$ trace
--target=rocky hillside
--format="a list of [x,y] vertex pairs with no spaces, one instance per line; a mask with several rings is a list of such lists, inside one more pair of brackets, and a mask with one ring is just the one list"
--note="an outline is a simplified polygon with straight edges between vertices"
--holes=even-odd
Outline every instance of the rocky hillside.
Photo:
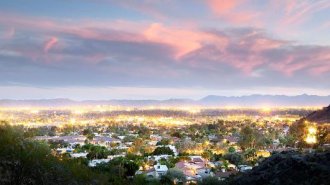
[[323,109],[316,111],[313,112],[306,117],[307,120],[310,121],[320,123],[330,123],[330,104],[328,107],[324,107]]
[[322,153],[310,154],[304,155],[296,152],[290,151],[292,152],[284,152],[276,154],[262,162],[258,167],[256,167],[250,172],[233,177],[227,184],[234,185],[244,185],[248,184],[259,185],[281,185],[285,184],[296,185],[325,185],[330,183],[330,151]]

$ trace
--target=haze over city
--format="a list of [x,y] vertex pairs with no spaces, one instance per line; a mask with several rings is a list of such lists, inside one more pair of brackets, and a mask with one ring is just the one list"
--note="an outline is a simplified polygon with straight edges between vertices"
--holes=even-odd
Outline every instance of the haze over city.
[[185,98],[200,99],[209,95],[238,96],[256,94],[283,95],[297,95],[306,94],[326,96],[330,94],[330,39],[329,30],[330,2],[325,0],[312,1],[260,0],[241,0],[219,1],[215,0],[195,1],[186,0],[180,1],[155,1],[69,0],[46,1],[42,0],[30,0],[27,4],[17,0],[0,1],[0,99],[31,99],[68,98],[78,100],[99,99],[156,99]]

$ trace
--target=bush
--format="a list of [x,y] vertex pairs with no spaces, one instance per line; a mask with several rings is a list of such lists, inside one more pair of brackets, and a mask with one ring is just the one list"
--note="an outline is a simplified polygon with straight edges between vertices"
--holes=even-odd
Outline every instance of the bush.
[[19,127],[14,127],[4,123],[0,123],[0,130],[0,184],[56,184],[103,184],[107,181],[107,177],[101,174],[95,173],[86,166],[84,162],[75,160],[68,159],[64,157],[58,158],[52,155],[50,149],[46,143],[34,141],[26,138],[25,139],[23,129]]

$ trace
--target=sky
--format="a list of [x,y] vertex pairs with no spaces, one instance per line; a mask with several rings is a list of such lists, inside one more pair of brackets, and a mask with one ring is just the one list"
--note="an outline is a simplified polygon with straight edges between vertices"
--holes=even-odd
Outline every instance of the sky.
[[303,94],[330,95],[330,1],[325,0],[155,0],[30,0],[1,0],[0,5],[0,99],[22,99],[69,98],[78,100],[93,99],[149,99],[190,98],[197,99],[209,95],[237,96],[255,94],[270,94],[293,95]]

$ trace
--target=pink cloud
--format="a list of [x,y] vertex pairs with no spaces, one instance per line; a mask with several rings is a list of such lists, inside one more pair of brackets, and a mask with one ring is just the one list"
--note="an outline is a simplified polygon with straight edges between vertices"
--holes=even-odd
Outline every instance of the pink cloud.
[[242,1],[243,0],[207,0],[207,2],[210,7],[213,11],[215,13],[219,15],[226,13],[232,10],[239,5]]
[[207,0],[207,5],[217,17],[218,17],[229,23],[234,24],[247,24],[256,26],[261,24],[260,19],[259,21],[260,12],[259,12],[255,10],[243,7],[243,5],[246,5],[246,0]]
[[284,59],[274,62],[270,63],[270,66],[274,69],[281,72],[286,75],[289,76],[293,76],[296,72],[305,70],[309,72],[311,74],[317,76],[321,75],[327,72],[330,68],[330,48],[324,47],[319,47],[317,48],[293,48],[287,51],[286,52]]
[[45,53],[48,53],[49,50],[55,46],[58,42],[59,41],[58,38],[54,37],[53,37],[49,39],[45,44],[43,49]]
[[[328,72],[330,57],[330,49],[310,49],[293,47],[291,42],[272,38],[259,30],[253,29],[247,32],[241,31],[237,33],[222,32],[221,34],[216,34],[200,29],[194,25],[175,26],[158,23],[150,23],[146,22],[138,23],[126,21],[77,21],[73,23],[57,20],[48,20],[40,18],[11,16],[4,20],[0,15],[0,24],[15,28],[23,32],[26,30],[30,32],[34,32],[41,36],[56,35],[50,38],[44,43],[37,43],[39,47],[43,47],[43,51],[36,51],[32,48],[21,48],[15,51],[24,55],[32,57],[35,59],[41,58],[55,47],[58,47],[60,37],[68,40],[64,45],[61,41],[61,47],[72,48],[79,46],[81,40],[87,40],[93,43],[96,41],[115,41],[129,43],[138,43],[142,46],[147,43],[169,47],[173,49],[168,57],[173,59],[173,62],[180,62],[195,68],[205,67],[211,70],[220,63],[225,64],[241,71],[247,75],[252,75],[254,71],[260,68],[265,68],[283,73],[288,76],[293,75],[299,71],[305,70],[310,71],[310,74],[315,74]],[[92,62],[103,60],[109,56],[105,51],[95,51],[84,58]],[[282,56],[277,62],[270,56],[265,56],[264,52],[275,53],[279,50]],[[50,56],[52,60],[60,57],[62,53],[54,53]],[[206,65],[205,60],[214,62]],[[194,62],[183,63],[188,60],[194,60]]]
[[298,1],[292,0],[294,1],[281,1],[284,5],[285,9],[285,13],[283,17],[281,22],[286,25],[295,24],[300,24],[304,22],[308,19],[312,17],[314,14],[318,12],[329,8],[330,6],[330,2],[328,1],[314,1],[316,2],[308,1]]
[[210,34],[203,32],[197,31],[193,29],[186,29],[171,27],[166,27],[163,25],[158,23],[154,23],[149,26],[143,33],[143,34],[149,41],[164,43],[172,46],[176,49],[176,53],[175,58],[179,58],[189,53],[202,47],[203,44],[210,42],[216,42],[223,47],[227,44],[226,38],[215,37]]
[[328,65],[314,67],[310,69],[309,68],[309,73],[315,76],[320,76],[321,74],[328,73],[330,72],[330,64]]

